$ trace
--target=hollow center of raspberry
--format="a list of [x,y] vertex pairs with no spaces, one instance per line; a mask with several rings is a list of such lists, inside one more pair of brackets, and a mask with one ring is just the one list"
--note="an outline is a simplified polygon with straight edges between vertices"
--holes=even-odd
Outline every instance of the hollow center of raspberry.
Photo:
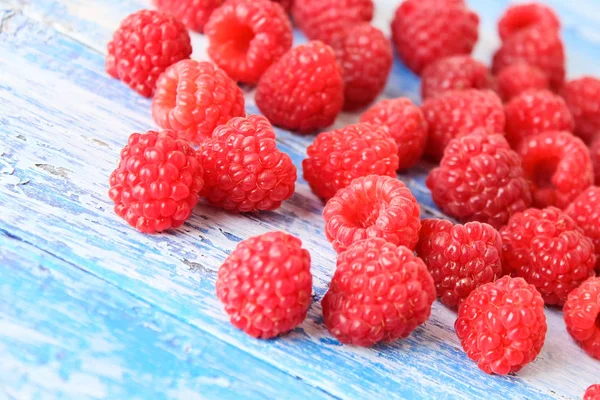
[[362,228],[367,228],[374,225],[380,215],[385,209],[385,204],[369,203],[365,204],[360,204],[355,210],[353,217],[353,222],[358,226]]
[[559,162],[559,158],[551,158],[538,161],[535,165],[532,179],[537,188],[541,189],[548,188],[553,186],[552,179],[553,176],[556,171]]
[[235,19],[231,19],[222,22],[217,28],[215,33],[212,38],[214,44],[219,44],[221,47],[223,57],[230,58],[245,58],[251,43],[255,35],[253,30],[247,25]]

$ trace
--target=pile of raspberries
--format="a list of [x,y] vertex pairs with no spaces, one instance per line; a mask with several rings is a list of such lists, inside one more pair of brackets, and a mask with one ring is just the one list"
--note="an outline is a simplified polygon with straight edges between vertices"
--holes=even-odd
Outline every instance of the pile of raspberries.
[[[132,134],[111,177],[109,194],[116,213],[141,232],[154,233],[183,225],[200,199],[226,211],[245,213],[276,209],[295,192],[297,169],[288,155],[278,149],[274,125],[304,135],[317,134],[302,163],[303,178],[323,203],[324,233],[338,254],[335,273],[321,302],[325,327],[342,343],[363,346],[404,338],[428,319],[435,298],[458,313],[454,328],[465,352],[485,373],[502,375],[517,372],[540,354],[547,331],[544,305],[562,308],[568,332],[587,354],[600,360],[600,229],[600,187],[593,186],[600,181],[600,80],[591,76],[565,81],[565,56],[559,19],[551,8],[537,3],[512,5],[497,23],[501,43],[490,68],[470,56],[478,37],[479,17],[460,0],[404,0],[398,7],[391,25],[391,40],[370,24],[374,10],[373,0],[155,0],[158,10],[141,10],[125,18],[108,45],[106,71],[152,101],[151,113],[160,130]],[[234,326],[257,338],[273,338],[302,324],[311,305],[312,281],[309,253],[298,238],[283,232],[272,232],[241,241],[219,269],[215,290]],[[420,205],[396,173],[413,167],[423,158],[436,164],[425,181],[435,203],[451,219],[420,219]],[[403,65],[421,77],[422,105],[405,98],[385,99],[370,106],[382,93],[393,63],[393,46]],[[188,28],[206,35],[211,62],[193,61]],[[360,111],[360,123],[325,132],[342,110]],[[237,83],[255,87],[255,102],[263,115],[245,115],[245,94]],[[293,48],[292,20],[310,41]],[[598,399],[600,388],[591,386],[587,399]]]

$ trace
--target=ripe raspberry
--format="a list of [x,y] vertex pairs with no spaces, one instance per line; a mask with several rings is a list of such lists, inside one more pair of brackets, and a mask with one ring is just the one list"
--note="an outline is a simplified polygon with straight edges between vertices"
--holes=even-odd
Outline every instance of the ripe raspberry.
[[336,270],[328,291],[322,300],[324,322],[328,330],[342,343],[363,346],[370,346],[382,341],[392,341],[406,337],[418,326],[424,323],[430,316],[432,304],[436,296],[433,280],[422,260],[414,256],[411,250],[403,246],[397,246],[380,238],[371,238],[354,243],[338,257]]
[[478,128],[484,128],[491,133],[504,133],[505,121],[504,110],[500,99],[492,90],[484,90],[468,89],[466,90],[445,92],[433,98],[427,99],[422,106],[422,110],[428,125],[428,138],[425,153],[434,159],[439,160],[442,156],[446,147],[451,139],[468,135]]
[[596,137],[600,138],[600,79],[587,76],[566,83],[561,93],[567,104],[575,122],[575,134],[582,138],[586,143],[592,142]]
[[197,32],[202,33],[207,22],[213,11],[220,7],[224,0],[154,0],[155,4],[160,11],[171,15],[183,23],[188,28]]
[[531,196],[528,182],[525,178],[518,154],[511,149],[503,136],[497,134],[491,135],[479,130],[470,135],[452,140],[446,149],[444,156],[439,167],[432,170],[426,180],[427,187],[431,190],[433,199],[443,212],[462,221],[475,221],[484,222],[498,228],[505,224],[512,215],[525,209],[531,204]]
[[521,277],[537,288],[548,305],[563,305],[569,292],[575,288],[594,273],[595,257],[593,244],[570,217],[562,211],[553,207],[549,207],[542,210],[530,208],[522,213],[518,213],[512,216],[507,225],[500,230],[503,242],[503,263],[504,273],[517,277]]
[[291,13],[294,0],[270,0],[272,1],[280,4],[284,9],[287,13]]
[[313,143],[308,147],[307,152],[308,157],[302,163],[304,178],[309,184],[313,192],[322,199],[327,200],[336,194],[338,190],[347,186],[355,178],[374,174],[395,177],[398,164],[397,146],[394,140],[384,128],[368,124],[347,125],[345,128],[319,134]]
[[304,321],[311,303],[312,277],[310,270],[310,253],[302,247],[300,239],[282,232],[270,232],[241,241],[219,269],[216,284],[217,297],[223,303],[233,325],[253,337],[267,339],[292,330]]
[[583,400],[600,400],[600,384],[594,384],[587,388],[583,398]]
[[326,43],[331,43],[335,36],[342,34],[346,27],[356,25],[363,22],[370,22],[373,16],[374,10],[374,5],[372,0],[295,0],[293,7],[293,16],[295,24],[299,27],[310,40],[320,40]]
[[266,71],[261,78],[258,85],[255,99],[257,105],[265,116],[275,125],[302,133],[309,133],[332,124],[342,108],[344,97],[344,85],[342,71],[336,61],[333,49],[319,41],[314,41],[298,46],[289,51]]
[[340,190],[327,203],[323,212],[325,223],[325,231],[327,238],[332,244],[335,250],[339,253],[347,249],[353,243],[362,239],[377,237],[382,238],[393,244],[414,249],[418,241],[420,226],[420,208],[411,191],[400,181],[394,178],[386,176],[368,175],[370,176],[356,178],[346,187]]
[[540,90],[549,89],[549,81],[545,73],[538,68],[524,63],[519,63],[508,66],[500,71],[496,78],[496,84],[497,92],[504,101],[508,101],[524,92],[528,90]]
[[255,84],[268,67],[292,47],[292,28],[288,17],[284,10],[279,4],[266,0],[230,0],[214,12],[206,26],[205,32],[209,42],[207,51],[212,60],[228,74],[233,80]]
[[207,198],[212,204],[230,211],[245,212],[276,209],[294,193],[297,172],[289,156],[277,149],[274,130],[266,118],[259,115],[251,115],[247,117],[237,117],[216,128],[211,139],[204,140],[199,151],[199,158],[205,170],[205,186],[200,195]]
[[505,276],[494,282],[485,284],[474,290],[460,306],[455,324],[455,330],[468,357],[477,363],[479,368],[487,374],[505,375],[517,371],[534,360],[540,352],[544,343],[547,329],[543,300],[536,288],[522,279]]
[[582,141],[568,132],[551,131],[534,136],[523,142],[520,151],[525,175],[531,182],[534,207],[541,207],[554,206],[563,209],[583,191],[594,183],[593,168],[588,149]]
[[439,59],[453,55],[470,54],[478,38],[479,17],[463,5],[446,4],[447,2],[424,2],[410,1],[401,3],[396,12],[392,25],[392,38],[401,59],[407,67],[419,75],[427,65]]
[[181,60],[189,58],[192,52],[190,38],[185,26],[174,18],[162,13],[151,10],[141,10],[126,17],[114,33],[112,39],[108,44],[108,52],[105,62],[105,68],[108,74],[122,81],[143,96],[149,97],[153,95],[158,77],[171,65]]
[[600,136],[594,141],[592,143],[589,149],[594,171],[595,183],[596,185],[600,185]]
[[503,41],[515,34],[533,26],[542,26],[559,31],[561,25],[559,20],[553,9],[541,3],[533,2],[534,3],[520,4],[513,5],[507,8],[504,14],[499,21],[498,26],[499,35]]
[[600,277],[591,277],[570,293],[564,307],[564,317],[568,332],[589,355],[600,360]]
[[211,63],[191,60],[185,60],[177,63],[167,69],[157,82],[157,88],[152,103],[152,117],[159,127],[176,130],[180,137],[197,144],[209,137],[217,126],[225,123],[231,118],[244,115],[244,98],[243,93],[236,83],[229,78],[227,74]]
[[177,134],[172,131],[155,132],[149,130],[146,134],[134,133],[128,138],[128,143],[122,150],[118,167],[111,173],[109,196],[115,204],[114,209],[117,214],[138,230],[145,233],[154,233],[181,226],[190,215],[198,200],[198,192],[203,188],[203,170],[196,158],[194,149],[184,141],[177,138]]
[[597,260],[596,269],[600,273],[600,187],[594,186],[588,188],[583,192],[569,205],[565,211],[576,223],[583,231],[586,236],[591,239],[594,244]]
[[398,169],[403,170],[407,169],[415,165],[420,159],[424,152],[427,139],[427,125],[424,116],[419,107],[415,106],[409,99],[405,98],[383,100],[378,103],[365,112],[360,118],[360,122],[387,127],[389,132],[394,139],[398,147],[398,152],[399,162]]
[[543,26],[535,26],[516,33],[507,38],[499,49],[495,54],[493,58],[492,73],[497,74],[503,69],[510,65],[518,63],[525,63],[537,67],[545,73],[548,77],[553,90],[558,90],[562,87],[565,77],[565,57],[563,44],[556,30],[550,29]]
[[456,309],[474,289],[486,283],[492,282],[502,275],[501,255],[502,245],[502,240],[499,233],[490,225],[477,222],[470,222],[464,225],[455,225],[448,220],[430,219],[424,219],[422,223],[419,242],[416,249],[417,254],[425,263],[435,282],[437,293],[442,303]]
[[331,46],[335,50],[337,59],[342,68],[345,83],[344,96],[344,109],[352,111],[363,107],[371,103],[383,90],[386,84],[393,60],[391,44],[380,30],[366,23],[347,27],[344,35],[340,35],[333,39]]
[[442,58],[431,63],[424,69],[421,78],[421,93],[423,99],[434,97],[441,93],[452,90],[477,89],[488,89],[492,87],[492,79],[486,66],[480,62],[467,55],[461,55]]
[[564,100],[560,97],[547,90],[530,90],[522,93],[510,100],[505,106],[506,124],[506,135],[507,139],[513,148],[518,148],[520,144],[523,140],[543,132],[556,130],[569,131],[573,131],[574,124],[573,119],[567,106]]

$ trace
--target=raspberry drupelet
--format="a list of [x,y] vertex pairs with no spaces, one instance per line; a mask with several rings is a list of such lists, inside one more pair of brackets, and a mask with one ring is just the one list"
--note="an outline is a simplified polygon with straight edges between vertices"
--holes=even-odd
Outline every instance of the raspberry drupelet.
[[183,24],[171,16],[152,10],[141,10],[126,17],[114,33],[111,40],[108,44],[108,52],[105,62],[105,68],[108,74],[122,81],[143,96],[149,97],[153,95],[158,78],[169,66],[181,60],[189,58],[192,52],[190,38],[187,30]]
[[586,143],[591,143],[595,139],[600,137],[600,79],[592,77],[586,76],[584,77],[567,82],[561,92],[562,97],[564,98],[574,118],[575,124],[575,128],[574,132]]
[[518,154],[512,150],[502,135],[490,135],[480,130],[470,135],[452,140],[446,149],[444,156],[439,167],[432,170],[426,180],[427,187],[431,190],[433,199],[443,212],[463,222],[472,221],[484,222],[498,229],[507,222],[511,215],[524,210],[531,204],[531,197],[529,183],[525,177]]
[[588,149],[581,140],[568,132],[549,131],[530,138],[523,142],[520,149],[525,176],[531,181],[531,186],[534,206],[538,207],[555,206],[562,209],[568,206],[580,193],[593,184],[593,167]]
[[492,282],[502,275],[501,255],[502,247],[502,240],[498,231],[488,224],[476,222],[469,222],[464,225],[454,224],[450,221],[437,219],[424,219],[422,223],[419,242],[416,249],[416,253],[425,263],[435,282],[437,294],[443,304],[456,309],[472,291],[483,284]]
[[586,389],[586,390],[584,394],[583,400],[600,400],[600,384],[595,384],[590,386]]
[[600,187],[592,186],[581,193],[565,210],[566,214],[570,216],[583,231],[585,235],[593,241],[595,247],[595,251],[597,259],[596,270],[600,273]]
[[594,268],[596,260],[593,243],[567,214],[554,207],[549,207],[542,210],[532,208],[512,216],[507,225],[500,230],[503,242],[503,265],[504,273],[523,278],[529,283],[535,286],[542,296],[546,304],[562,306],[567,298],[568,293],[577,287],[585,280],[594,274]]
[[240,242],[219,268],[216,284],[217,297],[223,304],[232,324],[249,335],[257,338],[268,339],[289,331],[301,324],[306,317],[311,302],[312,284],[312,276],[310,270],[310,253],[302,245],[300,239],[285,233],[276,231],[253,237]]
[[214,12],[206,26],[205,31],[209,44],[207,51],[212,60],[234,80],[251,84],[255,84],[268,67],[292,47],[292,27],[285,10],[278,4],[269,0],[229,0]]
[[203,170],[196,158],[194,149],[184,141],[179,139],[174,131],[155,132],[149,131],[143,134],[135,133],[130,136],[127,144],[122,150],[118,167],[111,173],[109,196],[115,204],[114,209],[117,214],[138,230],[145,233],[154,233],[181,226],[190,215],[198,200],[198,192],[203,188]]
[[347,249],[353,243],[362,239],[378,237],[396,245],[414,249],[418,241],[420,226],[420,208],[414,196],[404,183],[394,178],[386,176],[368,175],[370,176],[356,178],[345,188],[341,189],[327,203],[323,212],[325,223],[325,233],[327,238],[332,244],[335,250],[339,253]]
[[215,10],[223,4],[225,0],[154,0],[155,4],[160,11],[171,15],[180,21],[191,30],[201,33],[204,31],[204,27],[214,10]]
[[382,341],[388,342],[407,337],[418,326],[424,323],[430,316],[432,304],[436,296],[433,280],[422,260],[414,256],[413,251],[403,246],[397,246],[379,238],[371,238],[356,242],[338,256],[336,270],[328,291],[322,300],[324,322],[328,330],[342,343],[363,346],[370,346]]
[[569,333],[590,356],[600,360],[600,277],[591,277],[570,293],[563,309],[564,313],[564,319]]
[[523,63],[518,63],[506,67],[500,71],[496,77],[496,89],[502,100],[506,102],[528,90],[544,90],[549,89],[549,81],[547,76],[543,71],[536,67]]
[[544,312],[544,301],[536,288],[522,279],[505,276],[494,282],[485,284],[474,290],[460,306],[455,324],[455,330],[463,348],[469,358],[476,362],[479,368],[486,373],[502,375],[517,372],[536,358],[543,347],[547,330],[546,318]]
[[288,155],[280,151],[276,146],[274,130],[267,119],[259,115],[233,118],[223,125],[218,126],[213,133],[212,138],[204,141],[198,151],[198,157],[205,170],[205,184],[200,196],[206,197],[211,204],[229,211],[240,212],[247,212],[276,209],[294,193],[297,174],[296,168]]
[[327,200],[336,194],[338,190],[347,186],[354,178],[370,175],[382,175],[395,177],[398,165],[397,144],[384,127],[361,123],[353,125],[349,125],[341,129],[319,134],[315,140],[307,149],[307,158],[302,161],[304,179],[308,182],[313,192],[322,199]]
[[201,143],[205,138],[210,137],[213,131],[217,126],[225,123],[232,118],[244,115],[244,98],[243,93],[233,80],[228,77],[226,73],[211,63],[192,60],[183,60],[168,68],[158,81],[156,92],[152,102],[152,116],[157,125],[163,128],[175,130],[183,138],[195,144]]
[[561,25],[558,17],[552,8],[540,3],[535,2],[523,4],[516,4],[507,8],[498,23],[498,30],[500,37],[503,41],[515,34],[528,28],[535,26],[542,26],[559,31]]
[[459,55],[442,58],[429,64],[423,71],[421,78],[421,94],[423,99],[434,97],[441,93],[452,90],[479,89],[488,89],[492,88],[492,78],[486,66],[468,55]]
[[361,115],[360,122],[387,127],[390,134],[394,139],[397,145],[399,162],[398,169],[403,170],[410,168],[416,164],[421,158],[425,150],[427,138],[427,124],[420,108],[415,105],[407,98],[398,98],[396,99],[388,99],[380,101]]

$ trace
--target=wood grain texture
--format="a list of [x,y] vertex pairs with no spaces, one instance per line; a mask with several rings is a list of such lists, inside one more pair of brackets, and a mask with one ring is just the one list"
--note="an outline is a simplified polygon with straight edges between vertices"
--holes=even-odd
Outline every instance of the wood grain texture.
[[[17,398],[54,397],[118,397],[132,393],[136,385],[151,385],[166,397],[174,397],[164,388],[173,382],[206,398],[235,398],[235,391],[254,381],[265,398],[288,398],[294,390],[317,398],[329,395],[341,398],[577,398],[600,376],[600,363],[585,356],[568,336],[560,313],[548,309],[549,333],[540,358],[514,377],[491,377],[480,372],[461,351],[452,327],[456,315],[436,302],[430,321],[406,340],[369,349],[340,346],[323,327],[319,299],[323,296],[335,265],[335,255],[322,235],[321,204],[311,193],[305,182],[299,178],[296,194],[276,212],[245,215],[230,215],[201,204],[187,224],[172,233],[150,236],[133,231],[113,213],[107,193],[107,179],[130,132],[153,128],[148,102],[105,74],[103,51],[112,30],[124,16],[142,6],[140,1],[35,0],[0,3],[1,32],[0,41],[0,233],[17,239],[3,239],[3,261],[12,268],[29,267],[36,262],[62,278],[53,278],[54,297],[44,297],[40,289],[48,275],[31,272],[0,278],[1,298],[18,297],[0,310],[0,319],[12,322],[0,328],[0,345],[15,361],[0,381]],[[271,341],[257,341],[232,328],[214,295],[215,271],[240,239],[279,228],[299,236],[312,254],[315,286],[314,301],[306,323],[287,336]],[[118,370],[119,362],[127,365],[131,375],[124,383],[82,369],[78,363],[59,359],[44,363],[43,354],[58,350],[53,342],[40,349],[10,338],[15,329],[70,343],[69,351],[98,359],[86,337],[103,331],[112,347],[101,354]],[[397,62],[384,95],[417,98],[418,81]],[[161,334],[185,337],[198,362],[189,364],[177,361],[181,350],[165,349],[161,336],[143,328],[154,319],[161,319]],[[278,129],[278,143],[299,168],[310,137],[300,137]],[[428,166],[421,166],[403,177],[427,211],[437,212],[423,183]],[[501,0],[482,10],[483,38],[477,54],[489,53],[494,39],[490,25],[506,4]],[[58,306],[89,311],[71,316],[70,329],[54,329],[50,320]],[[571,49],[598,48],[595,43],[567,25],[565,31]],[[19,372],[45,367],[50,373],[47,384],[63,391],[47,391],[33,378]],[[81,373],[114,392],[79,393]],[[599,53],[581,51],[582,57],[569,61],[578,68],[598,68],[590,63]],[[133,333],[121,336],[120,320],[132,321]],[[156,369],[160,359],[169,359],[173,370]],[[108,324],[96,303],[105,304],[112,322]],[[355,120],[357,116],[343,115],[336,125]],[[247,111],[257,112],[249,92]],[[80,282],[80,292],[72,293],[69,285]],[[193,381],[203,375],[223,379]],[[145,311],[139,315],[131,308],[134,303]],[[247,396],[259,393],[247,386]],[[153,397],[147,392],[140,392],[139,397]],[[228,356],[232,363],[216,361]],[[378,23],[390,16],[383,12]],[[225,380],[233,385],[222,389]],[[197,35],[193,43],[204,41]]]

